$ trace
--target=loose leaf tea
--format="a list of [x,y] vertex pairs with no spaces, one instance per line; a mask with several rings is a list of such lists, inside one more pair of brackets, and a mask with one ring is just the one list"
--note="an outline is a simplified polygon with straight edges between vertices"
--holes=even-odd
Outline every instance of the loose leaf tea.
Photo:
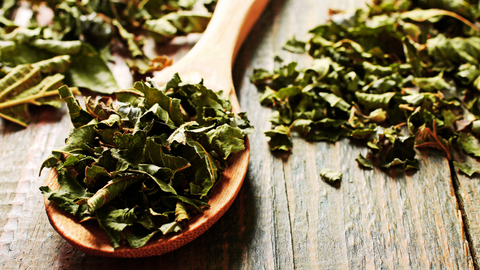
[[60,189],[54,190],[47,186],[40,188],[45,197],[54,202],[63,210],[73,215],[81,222],[94,219],[107,234],[114,248],[119,247],[124,239],[133,249],[143,246],[156,234],[162,235],[182,231],[191,217],[209,206],[208,199],[216,183],[220,180],[228,158],[245,148],[245,135],[254,131],[245,113],[234,115],[229,101],[222,98],[223,93],[210,90],[202,84],[183,84],[179,76],[175,76],[166,86],[159,87],[151,80],[136,83],[131,89],[116,92],[118,102],[113,102],[111,98],[86,99],[86,109],[82,108],[68,87],[62,86],[58,90],[63,100],[67,103],[74,129],[63,146],[44,161],[41,167],[56,168]]
[[[132,72],[139,76],[149,75],[172,64],[172,60],[165,56],[148,57],[143,51],[144,37],[151,37],[158,43],[163,43],[176,37],[204,31],[211,17],[211,11],[192,11],[195,0],[188,1],[180,0],[158,1],[87,1],[25,1],[0,1],[0,81],[8,75],[18,81],[29,81],[28,74],[18,73],[28,65],[54,58],[61,59],[68,59],[61,69],[51,69],[41,72],[62,80],[53,89],[64,83],[71,87],[85,88],[103,94],[112,94],[119,88],[115,79],[107,64],[113,61],[112,53],[119,54],[124,57]],[[1,107],[1,117],[24,126],[29,121],[23,105],[7,108]],[[22,4],[28,6],[34,11],[27,28],[14,24],[15,10]],[[41,22],[42,18],[49,17],[39,12],[48,8],[52,10],[53,16],[49,22]],[[24,88],[15,90],[15,95],[32,95],[21,91],[29,90]],[[44,88],[39,79],[28,87]],[[207,8],[212,9],[216,1],[209,1]],[[0,102],[11,101],[14,97],[5,97]],[[38,101],[29,104],[41,105]]]
[[[308,53],[313,59],[311,67],[299,69],[296,62],[286,63],[279,57],[274,58],[278,67],[272,72],[262,69],[255,69],[250,80],[265,92],[260,97],[261,104],[274,108],[270,119],[274,128],[264,133],[270,138],[270,149],[288,151],[292,148],[291,132],[295,132],[307,140],[336,142],[344,137],[363,143],[370,149],[366,157],[360,154],[355,160],[364,168],[402,166],[405,170],[418,169],[415,148],[432,148],[440,150],[448,160],[452,160],[452,150],[459,150],[476,157],[480,157],[480,144],[478,138],[480,124],[480,45],[479,14],[477,5],[471,1],[433,1],[387,0],[374,2],[366,9],[358,9],[351,14],[331,10],[332,17],[326,24],[317,26],[308,32],[312,35],[307,42],[299,41],[294,37],[286,42],[284,49],[294,53]],[[479,170],[455,162],[459,169],[469,175]]]

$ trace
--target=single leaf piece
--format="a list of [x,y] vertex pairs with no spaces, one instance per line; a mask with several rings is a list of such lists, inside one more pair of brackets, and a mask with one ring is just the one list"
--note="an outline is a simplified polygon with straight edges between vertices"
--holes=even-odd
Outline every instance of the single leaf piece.
[[84,43],[79,53],[72,55],[71,59],[72,63],[70,67],[65,74],[66,78],[65,80],[67,84],[87,88],[102,94],[112,94],[119,88],[115,79],[114,78],[112,73],[105,62],[95,50],[92,46]]
[[480,33],[480,29],[473,24],[471,22],[457,14],[456,13],[445,10],[437,9],[431,9],[423,10],[418,9],[414,10],[402,13],[401,16],[402,18],[406,18],[417,21],[422,22],[430,19],[437,16],[449,16],[457,19],[461,21],[472,28],[473,29],[478,33]]
[[132,209],[116,209],[107,207],[103,207],[96,211],[96,217],[98,222],[100,226],[107,234],[113,247],[118,248],[122,239],[124,233],[123,230],[129,226],[132,226],[134,221],[136,217]]
[[159,229],[164,235],[169,233],[180,232],[182,229],[182,222],[173,221],[173,222],[162,225]]
[[134,232],[129,232],[125,233],[125,238],[127,241],[130,247],[135,248],[139,248],[145,245],[154,235],[158,233],[158,231],[154,231],[150,232],[150,231],[145,232],[142,234],[136,231]]
[[127,64],[132,71],[137,72],[141,74],[150,74],[156,71],[160,71],[169,66],[173,65],[173,60],[165,55],[157,56],[151,59],[145,56],[132,59],[126,59]]
[[306,43],[302,41],[297,40],[294,35],[290,40],[288,40],[282,48],[282,49],[295,53],[303,53],[307,50],[305,50]]
[[75,202],[77,198],[84,197],[88,195],[84,188],[80,185],[69,171],[64,169],[58,171],[58,176],[57,180],[59,185],[60,185],[60,189],[56,190],[51,190],[48,186],[44,186],[40,187],[42,194],[48,199],[55,202],[61,209],[75,216],[78,216],[80,206],[77,204]]
[[189,219],[189,216],[186,209],[185,205],[180,201],[178,201],[176,205],[175,214],[175,221],[180,222],[184,221]]
[[245,149],[244,142],[244,136],[239,128],[225,124],[220,126],[215,129],[210,130],[206,135],[213,149],[218,153],[220,153],[223,159],[227,159],[231,154],[238,152]]
[[118,30],[121,37],[127,42],[128,48],[133,58],[134,57],[143,56],[144,54],[142,50],[138,47],[138,41],[133,34],[127,31],[118,20],[114,19],[113,21],[112,19],[112,24],[117,27]]
[[460,135],[458,139],[458,142],[461,148],[467,153],[476,157],[480,157],[480,144],[477,138],[475,138],[472,134],[464,133],[460,133]]
[[472,175],[479,172],[480,172],[480,168],[474,168],[470,165],[466,163],[459,163],[455,161],[453,161],[453,163],[455,166],[457,168],[462,172],[470,177],[474,176]]
[[157,42],[164,42],[170,40],[176,36],[180,36],[185,35],[191,33],[198,33],[204,31],[210,19],[211,15],[207,14],[208,15],[186,11],[179,12],[171,13],[160,18],[145,21],[142,27],[150,32]]
[[300,133],[301,134],[305,135],[309,133],[312,127],[313,121],[309,119],[298,119],[294,121],[290,127],[291,131],[295,131]]
[[412,70],[415,76],[420,77],[422,77],[423,72],[423,68],[422,63],[418,56],[418,52],[413,43],[408,37],[404,37],[402,40],[403,42],[404,52],[406,56],[407,60],[407,62],[411,64]]
[[395,93],[390,92],[382,94],[371,94],[356,92],[355,94],[357,98],[359,103],[363,105],[367,108],[369,109],[378,108],[386,109],[391,99],[394,97]]
[[[194,167],[198,168],[195,172],[195,181],[190,183],[190,193],[202,196],[206,196],[213,186],[217,180],[217,175],[218,167],[216,162],[213,158],[200,143],[191,139],[187,139],[187,145],[191,147],[189,152],[194,152],[196,155],[192,157],[189,161],[192,165],[192,169]],[[192,154],[187,154],[190,156]]]
[[349,110],[351,106],[341,98],[335,95],[336,94],[324,93],[322,92],[318,94],[326,101],[331,105],[329,106],[335,107],[343,111],[349,111]]
[[373,162],[370,160],[366,158],[361,154],[359,154],[359,156],[354,160],[360,165],[366,168],[373,168]]
[[78,128],[90,122],[93,118],[88,112],[81,108],[80,104],[75,98],[72,91],[66,86],[63,86],[58,89],[58,92],[62,100],[66,102],[68,108],[72,123],[73,123],[74,127]]
[[186,169],[192,165],[184,158],[180,156],[175,156],[165,153],[162,145],[157,143],[151,138],[147,138],[145,150],[145,154],[152,163],[158,166],[170,168],[174,173]]
[[276,126],[273,130],[266,131],[265,134],[266,136],[270,137],[269,146],[270,146],[270,150],[274,151],[275,150],[290,151],[293,146],[290,136],[290,128],[287,127],[282,125],[278,125],[280,126]]
[[88,199],[86,203],[90,212],[94,212],[101,207],[107,203],[113,200],[127,188],[131,185],[139,181],[139,179],[131,176],[119,177],[121,178],[112,179],[110,183],[106,185],[101,189],[96,192],[93,196]]
[[322,180],[330,184],[334,184],[335,182],[340,181],[343,175],[341,172],[335,171],[328,169],[320,169],[319,171],[320,177],[321,175]]
[[[176,195],[177,195],[177,193],[175,189],[168,183],[163,180],[167,180],[173,176],[173,172],[169,168],[163,167],[159,167],[154,165],[148,164],[141,164],[139,167],[139,171],[146,174],[147,175],[155,181],[162,191]],[[158,177],[156,176],[160,171],[162,176],[163,177]]]
[[112,149],[112,155],[118,159],[120,159],[126,162],[130,165],[135,168],[142,161],[144,154],[144,149],[145,147],[147,134],[143,131],[138,131],[132,134],[126,134],[118,132],[114,134],[114,139],[115,145],[118,149]]

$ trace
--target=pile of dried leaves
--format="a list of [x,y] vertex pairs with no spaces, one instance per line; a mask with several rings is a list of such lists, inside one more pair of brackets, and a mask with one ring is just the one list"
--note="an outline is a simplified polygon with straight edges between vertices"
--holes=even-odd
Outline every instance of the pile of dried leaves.
[[[296,62],[285,64],[277,57],[280,67],[272,73],[263,69],[256,69],[251,78],[252,82],[266,89],[259,102],[275,109],[270,119],[274,126],[273,130],[267,131],[271,150],[288,150],[292,149],[291,132],[297,132],[307,140],[316,141],[324,140],[334,142],[345,136],[363,142],[370,150],[366,157],[360,154],[356,160],[361,166],[389,168],[401,164],[405,170],[418,169],[415,148],[435,148],[441,150],[447,159],[452,160],[453,151],[463,151],[475,157],[480,157],[480,144],[476,136],[480,133],[480,35],[479,24],[480,10],[476,1],[434,1],[388,0],[375,2],[366,9],[359,9],[352,13],[333,11],[329,22],[310,30],[311,37],[306,43],[293,38],[286,43],[283,49],[296,53],[307,52],[313,58],[312,65],[308,68],[298,71]],[[471,176],[476,170],[466,165],[454,162],[458,169]]]
[[46,198],[55,202],[63,210],[75,216],[82,222],[95,219],[110,238],[113,247],[117,248],[124,239],[134,248],[141,247],[156,234],[164,234],[180,231],[191,216],[208,206],[208,197],[215,184],[219,181],[227,159],[233,154],[244,149],[245,135],[254,131],[245,114],[233,115],[229,101],[221,98],[222,92],[214,92],[201,84],[183,84],[177,74],[166,86],[159,88],[153,81],[137,82],[133,88],[116,92],[119,103],[114,104],[109,97],[98,100],[86,99],[86,110],[82,109],[70,90],[64,86],[59,89],[60,95],[67,103],[74,128],[63,148],[53,152],[41,167],[55,167],[58,173],[59,190],[52,190],[46,186],[40,188]]
[[[119,88],[107,65],[107,61],[112,61],[112,52],[118,52],[126,57],[126,61],[133,73],[150,74],[171,64],[169,57],[161,56],[152,59],[145,55],[142,49],[144,41],[143,36],[153,37],[157,43],[167,41],[175,37],[197,32],[203,32],[208,24],[215,1],[211,0],[204,4],[209,11],[192,12],[196,0],[154,0],[138,1],[114,0],[60,1],[56,0],[44,1],[24,1],[6,0],[0,2],[0,116],[24,126],[28,123],[27,104],[39,104],[28,101],[12,109],[6,102],[25,98],[26,92],[33,94],[34,90],[47,86],[39,84],[48,76],[58,76],[54,78],[59,84],[65,83],[71,87],[86,88],[102,94],[111,94]],[[31,73],[23,71],[35,63],[46,60],[59,61],[58,57],[64,59],[60,68],[43,72],[32,80]],[[28,5],[34,11],[28,27],[20,27],[13,21],[19,6]],[[38,13],[47,6],[52,10],[54,15],[51,21],[45,25],[38,21]],[[52,86],[46,90],[54,90],[56,85]]]

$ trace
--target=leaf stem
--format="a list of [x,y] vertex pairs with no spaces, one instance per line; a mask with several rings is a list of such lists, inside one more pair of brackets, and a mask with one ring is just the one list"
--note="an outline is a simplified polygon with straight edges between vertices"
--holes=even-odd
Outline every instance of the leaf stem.
[[[449,146],[448,145],[448,141],[446,141],[446,147],[438,138],[436,132],[436,122],[434,118],[433,123],[433,133],[429,128],[425,128],[425,130],[436,142],[437,148],[444,151],[446,153],[447,157],[448,160],[452,160],[452,158],[449,149],[448,151]],[[435,143],[431,142],[427,142],[416,146],[417,148],[420,147],[435,147]]]
[[40,92],[31,96],[19,99],[7,101],[2,103],[0,103],[0,109],[4,109],[10,107],[23,104],[25,103],[29,103],[37,105],[39,104],[35,100],[39,98],[48,97],[58,95],[58,94],[57,90],[53,90],[46,92],[42,93]]

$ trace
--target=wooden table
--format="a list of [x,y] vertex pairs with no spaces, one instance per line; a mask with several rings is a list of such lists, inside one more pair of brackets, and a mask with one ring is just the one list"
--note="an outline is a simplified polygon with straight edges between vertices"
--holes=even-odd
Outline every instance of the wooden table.
[[[273,57],[278,54],[287,61],[296,59],[301,67],[309,64],[308,57],[291,54],[281,50],[281,46],[293,35],[305,41],[308,30],[327,19],[328,8],[352,8],[356,1],[284,0],[271,0],[270,4],[246,41],[237,58],[234,70],[234,79],[242,109],[248,112],[257,132],[250,136],[251,148],[251,159],[245,182],[236,200],[230,209],[211,229],[188,245],[165,255],[141,259],[116,259],[91,256],[76,250],[58,235],[50,225],[46,216],[42,196],[38,189],[45,181],[47,171],[38,177],[41,162],[55,149],[61,146],[71,127],[65,108],[58,110],[48,108],[32,109],[33,123],[25,129],[4,121],[0,122],[0,245],[0,269],[338,269],[480,269],[480,182],[478,177],[468,178],[452,170],[448,162],[439,151],[419,152],[420,171],[405,175],[400,168],[387,171],[360,169],[354,160],[359,152],[365,154],[366,150],[345,140],[335,143],[311,143],[295,138],[292,155],[272,155],[263,132],[271,127],[267,120],[271,109],[261,107],[258,101],[260,94],[248,78],[254,68],[262,67],[270,70],[274,68]],[[178,40],[169,46],[159,48],[178,59],[191,47],[198,35]],[[322,167],[342,171],[344,175],[340,187],[336,188],[323,182],[317,173]],[[132,83],[127,79],[124,84]]]

